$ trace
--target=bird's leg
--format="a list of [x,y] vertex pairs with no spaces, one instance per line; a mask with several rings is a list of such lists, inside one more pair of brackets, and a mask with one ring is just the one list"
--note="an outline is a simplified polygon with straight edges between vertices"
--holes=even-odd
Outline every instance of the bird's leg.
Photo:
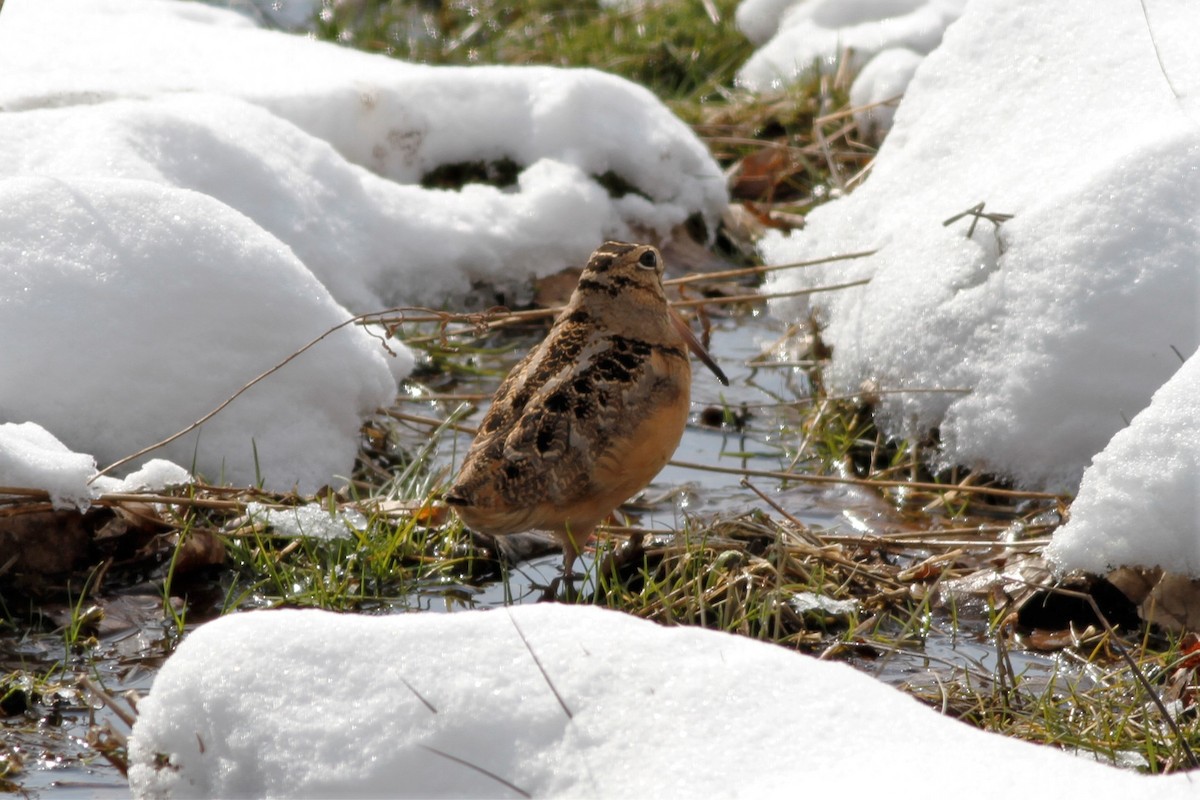
[[578,558],[581,549],[568,527],[558,538],[562,544],[563,558],[563,578],[569,579],[574,577],[573,568],[575,562]]
[[573,571],[573,567],[587,541],[589,540],[597,523],[581,524],[573,528],[569,523],[564,526],[563,530],[556,532],[556,538],[562,543],[563,557],[563,577],[568,580],[574,579],[578,577]]

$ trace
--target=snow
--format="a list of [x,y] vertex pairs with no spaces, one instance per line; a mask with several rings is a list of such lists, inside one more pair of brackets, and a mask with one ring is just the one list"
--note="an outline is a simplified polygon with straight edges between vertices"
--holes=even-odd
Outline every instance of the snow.
[[1200,356],[1194,355],[1154,395],[1149,406],[1137,415],[1128,427],[1118,432],[1085,472],[1079,494],[1071,506],[1069,522],[1056,532],[1045,554],[1062,569],[1082,569],[1101,575],[1120,565],[1156,567],[1183,574],[1200,575],[1200,441]]
[[857,70],[875,54],[894,48],[902,48],[924,55],[938,46],[948,25],[958,18],[966,4],[966,0],[743,0],[736,13],[737,24],[750,40],[761,46],[738,72],[738,83],[752,90],[764,90],[786,84],[814,68],[833,72],[847,52],[851,68]]
[[[0,221],[0,294],[0,340],[26,343],[0,356],[0,406],[8,419],[37,421],[69,447],[108,463],[164,438],[207,413],[249,381],[349,317],[289,249],[245,217],[209,196],[141,180],[80,178],[16,177],[0,181],[0,206],[8,211]],[[394,399],[396,381],[376,340],[353,325],[333,334],[248,391],[199,429],[154,452],[154,456],[193,465],[209,479],[252,484],[260,474],[269,485],[312,491],[353,466],[362,417]]]
[[270,527],[275,535],[285,537],[304,537],[323,540],[344,539],[352,537],[355,531],[366,530],[368,523],[366,517],[355,509],[332,510],[319,503],[309,503],[286,509],[271,508],[255,501],[247,504],[247,514],[252,518]]
[[[959,464],[1010,477],[1021,487],[1074,492],[1090,462],[1179,368],[1200,344],[1200,132],[1194,103],[1200,83],[1200,55],[1181,32],[1200,30],[1200,11],[1185,3],[1155,3],[1151,13],[1153,43],[1140,9],[1122,3],[1040,6],[975,0],[918,69],[867,180],[855,192],[815,210],[800,233],[767,235],[761,250],[772,264],[878,247],[876,256],[827,268],[782,273],[768,282],[767,291],[786,291],[871,277],[866,288],[814,295],[811,301],[835,355],[827,374],[831,392],[855,392],[861,387],[945,389],[941,392],[884,395],[878,418],[889,435],[912,437],[939,430],[944,464]],[[1154,527],[1145,516],[1093,517],[1086,560],[1075,546],[1054,551],[1073,563],[1155,563],[1166,553],[1194,553],[1199,534],[1192,503],[1162,510],[1172,524]],[[1146,453],[1164,469],[1163,485],[1195,485],[1195,462]],[[982,201],[986,211],[1014,215],[998,227],[982,219],[968,239],[969,217],[943,226],[943,222]],[[811,308],[802,301],[780,301],[772,309],[786,319],[804,319]],[[1177,393],[1169,392],[1155,418],[1186,418]],[[1184,491],[1146,501],[1181,502]],[[1135,533],[1121,527],[1133,518],[1142,520]],[[1194,554],[1181,563],[1198,576]],[[1159,68],[1157,43],[1170,84]]]
[[920,775],[921,796],[968,792],[981,800],[1058,794],[1102,798],[1194,796],[1188,775],[1148,778],[968,727],[843,664],[824,662],[746,638],[691,627],[664,627],[610,610],[540,603],[506,610],[371,617],[288,610],[237,614],[200,626],[167,661],[140,707],[129,747],[131,789],[137,797],[206,797],[517,796],[502,780],[533,796],[646,797],[757,797],[794,795],[797,786],[828,789],[853,783],[859,793],[894,795],[907,776]]
[[180,466],[164,459],[153,459],[123,479],[97,475],[97,467],[93,456],[74,452],[36,423],[21,423],[0,423],[0,487],[39,489],[47,492],[54,509],[75,508],[82,511],[88,509],[93,501],[105,493],[144,491],[159,491],[167,487],[183,485],[192,481],[191,475]]
[[837,600],[827,596],[805,591],[795,594],[788,602],[793,608],[802,614],[816,612],[820,612],[837,617],[845,617],[858,611],[859,606],[856,600]]
[[269,27],[298,32],[310,31],[322,6],[321,0],[225,0],[217,5],[226,5],[230,8],[240,12],[259,22],[262,27]]
[[[193,4],[159,0],[17,1],[0,34],[0,106],[9,109],[43,108],[118,98],[161,98],[168,94],[201,92],[246,100],[331,146],[346,161],[392,180],[366,189],[390,199],[390,207],[370,215],[392,225],[413,214],[426,223],[437,211],[451,210],[458,224],[444,223],[423,241],[408,242],[409,253],[380,247],[399,285],[438,270],[460,276],[459,293],[474,279],[526,280],[584,260],[597,243],[585,234],[626,238],[635,230],[663,237],[693,214],[700,214],[714,231],[726,198],[722,173],[698,139],[646,89],[602,72],[534,67],[433,67],[408,63],[253,27],[237,14]],[[411,186],[438,166],[506,157],[536,173],[510,193],[479,185],[466,192],[439,192]],[[610,199],[593,177],[612,171],[641,191]],[[53,58],[47,57],[37,32],[58,22],[67,8],[74,19],[56,29]],[[587,222],[583,234],[564,228],[554,242],[544,240],[553,223],[538,218],[545,213],[559,224]],[[470,239],[481,233],[485,239],[472,247],[446,240],[437,234]],[[584,205],[565,217],[559,208],[580,198]],[[267,131],[253,151],[260,155],[272,138]],[[546,183],[552,176],[558,192],[546,194]],[[494,244],[505,245],[499,254],[489,254]],[[105,59],[97,58],[101,37]]]
[[798,4],[799,0],[742,0],[735,11],[735,21],[739,29],[756,45],[760,45],[768,41],[779,29],[781,19],[791,7]]
[[851,85],[850,100],[860,137],[867,141],[880,142],[890,129],[893,121],[898,98],[902,97],[924,56],[904,47],[895,47],[879,52],[864,66]]
[[45,429],[33,423],[0,423],[0,486],[41,489],[47,491],[54,509],[76,507],[86,510],[93,498],[86,481],[96,472],[95,460],[89,456],[73,452]]
[[[173,0],[9,0],[0,31],[0,191],[6,214],[0,224],[0,336],[23,345],[0,354],[0,422],[37,422],[71,449],[108,464],[188,425],[324,331],[356,314],[402,305],[463,306],[481,284],[518,300],[533,279],[579,263],[605,238],[666,238],[690,217],[700,216],[713,232],[726,199],[722,174],[697,138],[647,90],[599,71],[544,68],[437,68],[408,64],[270,30],[233,11]],[[362,419],[393,400],[396,380],[412,371],[413,354],[393,341],[394,358],[361,328],[352,326],[328,338],[243,395],[192,434],[153,454],[190,466],[207,480],[311,491],[346,477],[352,468]],[[520,167],[515,186],[466,185],[458,191],[424,189],[419,180],[441,165],[504,159]],[[612,171],[637,189],[612,198],[596,179]]]
[[158,492],[170,487],[177,487],[191,483],[193,479],[190,473],[178,464],[164,459],[151,459],[140,468],[132,472],[122,479],[116,479],[105,475],[90,479],[91,486],[94,493]]

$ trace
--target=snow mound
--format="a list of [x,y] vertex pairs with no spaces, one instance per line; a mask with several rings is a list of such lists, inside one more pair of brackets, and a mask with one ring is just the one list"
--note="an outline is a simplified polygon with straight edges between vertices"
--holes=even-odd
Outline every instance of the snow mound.
[[[722,173],[700,141],[649,90],[599,71],[530,67],[434,67],[408,63],[255,27],[234,12],[165,0],[13,0],[0,31],[0,109],[19,110],[93,104],[120,98],[159,100],[176,93],[206,93],[244,100],[299,129],[286,131],[244,111],[216,108],[186,111],[185,132],[161,122],[148,161],[183,160],[190,144],[232,152],[234,164],[207,168],[212,177],[232,176],[234,196],[250,191],[236,176],[237,165],[261,159],[254,172],[268,174],[259,202],[305,186],[277,186],[286,181],[322,185],[330,195],[349,185],[349,208],[338,212],[328,200],[306,200],[316,212],[291,223],[321,227],[320,212],[334,212],[336,226],[368,204],[381,204],[344,233],[348,238],[399,224],[402,230],[376,244],[351,242],[340,269],[367,273],[350,279],[371,286],[387,273],[375,303],[394,304],[429,275],[449,273],[458,281],[437,280],[461,296],[472,280],[525,281],[580,263],[604,238],[669,237],[676,227],[698,214],[714,232],[727,197]],[[508,158],[522,171],[517,185],[506,192],[480,185],[461,192],[424,189],[415,185],[439,166],[496,162]],[[612,174],[634,189],[612,198],[597,179]],[[314,162],[318,175],[296,179],[288,165]],[[390,187],[363,178],[350,163],[391,180]],[[372,295],[337,297],[355,309]],[[362,268],[352,259],[364,248],[374,248]],[[174,167],[194,176],[206,168],[182,163]],[[302,139],[306,137],[327,143],[340,158]],[[129,124],[156,127],[146,119]]]
[[[1023,487],[1073,492],[1091,461],[1200,346],[1200,133],[1194,101],[1200,88],[1200,55],[1181,32],[1200,30],[1200,11],[1185,3],[1155,5],[1149,30],[1140,9],[1119,3],[1030,7],[993,0],[975,0],[918,70],[867,181],[854,193],[815,210],[802,233],[769,236],[762,246],[768,262],[781,263],[878,247],[876,256],[838,266],[777,275],[767,289],[785,291],[870,277],[864,288],[814,296],[812,304],[835,355],[827,376],[834,392],[856,391],[865,382],[882,389],[942,389],[946,392],[886,395],[877,417],[890,435],[916,437],[936,428],[942,441],[942,460],[1008,476]],[[1128,527],[1135,515],[1098,514],[1095,500],[1085,500],[1067,543],[1054,549],[1063,563],[1085,566],[1160,563],[1166,553],[1194,555],[1173,562],[1200,576],[1194,553],[1200,530],[1186,492],[1165,489],[1195,484],[1195,462],[1172,456],[1178,440],[1165,434],[1155,440],[1162,448],[1163,524]],[[1191,412],[1176,392],[1166,392],[1152,420],[1184,420]],[[970,216],[945,222],[982,202],[986,213],[1014,215],[1009,221],[979,219],[969,239]],[[777,302],[773,311],[788,319],[805,318],[810,309],[805,303]],[[1128,451],[1128,434],[1113,442],[1117,456],[1096,457],[1103,475]]]
[[107,476],[96,477],[97,467],[93,456],[74,452],[38,424],[28,423],[0,423],[0,487],[44,490],[49,493],[52,506],[56,509],[74,508],[85,512],[102,493],[157,491],[191,482],[192,476],[180,466],[164,459],[153,459],[121,480]]
[[93,492],[100,493],[158,492],[167,488],[182,486],[190,483],[194,480],[188,471],[173,462],[163,459],[151,459],[140,468],[132,472],[122,479],[112,478],[106,475],[91,480]]
[[33,423],[0,423],[0,486],[41,489],[49,493],[51,503],[55,509],[76,508],[86,511],[94,497],[86,482],[96,473],[95,460],[90,456],[73,452],[45,429]]
[[[14,236],[0,245],[0,304],[17,310],[0,318],[0,333],[29,345],[0,353],[0,421],[39,422],[69,447],[108,463],[190,424],[310,339],[355,314],[404,305],[455,306],[483,283],[515,299],[528,292],[531,280],[580,263],[605,238],[662,239],[697,216],[714,231],[726,199],[723,176],[699,140],[647,90],[599,71],[544,68],[437,68],[408,64],[258,27],[236,12],[173,0],[9,0],[0,31],[0,192],[13,202],[0,225]],[[396,379],[410,373],[414,357],[399,343],[391,360],[359,330],[345,330],[258,385],[193,434],[159,453],[213,480],[312,490],[349,474],[362,418],[393,399]],[[471,173],[509,165],[512,186],[467,184],[456,190],[428,190],[419,183],[440,167]],[[603,187],[623,184],[631,189],[617,197]],[[49,188],[40,202],[32,186]]]
[[782,85],[815,68],[832,72],[848,50],[852,69],[857,69],[877,53],[892,48],[903,48],[925,55],[939,44],[946,29],[962,12],[967,0],[744,0],[736,13],[736,22],[748,38],[761,46],[739,71],[737,81],[751,90],[763,90]]
[[431,191],[382,178],[345,160],[326,142],[306,134],[290,122],[246,101],[221,96],[184,94],[148,100],[119,100],[88,106],[35,110],[0,116],[0,150],[13,156],[0,164],[0,176],[26,174],[131,178],[202,192],[239,211],[289,247],[340,303],[359,313],[400,305],[442,306],[448,298],[464,296],[476,280],[517,287],[531,274],[557,270],[581,248],[590,251],[610,227],[621,226],[607,194],[571,165],[541,159],[519,175],[519,191],[510,193],[490,186],[472,185],[459,192]]
[[742,0],[735,11],[735,21],[738,27],[753,44],[760,45],[766,42],[779,30],[780,22],[784,15],[792,6],[797,4],[800,0]]
[[1193,355],[1177,373],[1155,393],[1149,406],[1135,417],[1129,427],[1118,432],[1085,472],[1079,494],[1072,505],[1070,521],[1056,532],[1045,554],[1063,570],[1080,569],[1103,575],[1117,566],[1159,567],[1174,572],[1200,576],[1200,371],[1200,356]]
[[[1195,198],[1200,194],[1200,132],[1165,85],[1141,17],[1116,2],[1087,10],[1057,6],[1049,18],[1016,4],[976,1],[917,73],[868,180],[856,193],[815,210],[802,233],[769,237],[762,246],[769,262],[780,263],[859,249],[880,248],[875,257],[834,267],[779,275],[768,288],[785,291],[870,276],[868,287],[813,298],[835,358],[829,375],[838,391],[854,391],[867,379],[886,389],[943,388],[948,392],[887,396],[879,416],[890,434],[914,436],[939,428],[946,460],[1012,476],[1023,486],[1074,491],[1088,462],[1180,365],[1173,348],[1190,355],[1200,342],[1196,305],[1200,295],[1200,235]],[[947,226],[944,221],[984,200],[987,211],[1015,215],[998,228],[982,219],[968,239],[969,217]],[[1168,67],[1195,81],[1200,63],[1189,50],[1168,53]],[[804,303],[780,302],[773,309],[789,319],[805,316]],[[1045,33],[1030,38],[1031,25]]]
[[[964,785],[982,800],[1054,793],[1103,798],[1193,796],[1188,777],[1146,778],[1042,747],[987,734],[945,717],[848,666],[820,661],[746,638],[688,627],[667,628],[605,609],[546,604],[494,611],[366,617],[311,611],[276,611],[236,614],[199,627],[159,671],[130,739],[130,785],[136,797],[174,798],[224,796],[351,797],[515,796],[664,797],[754,797],[794,795],[796,786],[841,785],[850,774],[862,793],[894,793],[897,776],[921,774],[924,794],[960,792]],[[871,753],[871,770],[862,770],[862,753]]]
[[[9,419],[37,421],[70,448],[109,463],[170,435],[207,413],[245,384],[349,317],[288,249],[248,219],[208,196],[144,181],[22,177],[0,179],[0,299],[0,340],[24,344],[0,353],[0,407]],[[153,454],[194,467],[208,479],[252,484],[260,476],[271,486],[312,491],[353,466],[361,417],[394,399],[395,381],[378,342],[354,325],[332,335],[247,392],[199,429]]]

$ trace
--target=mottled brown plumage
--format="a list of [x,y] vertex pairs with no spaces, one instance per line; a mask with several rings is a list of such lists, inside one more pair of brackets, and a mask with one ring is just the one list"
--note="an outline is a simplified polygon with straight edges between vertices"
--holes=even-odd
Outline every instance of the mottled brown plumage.
[[494,536],[534,529],[551,531],[562,544],[567,572],[595,526],[619,505],[642,489],[669,460],[681,437],[688,416],[691,373],[687,349],[692,348],[724,382],[728,382],[679,317],[670,310],[662,284],[663,260],[652,246],[608,241],[593,253],[570,300],[545,339],[515,366],[497,391],[458,476],[445,498],[469,527]]

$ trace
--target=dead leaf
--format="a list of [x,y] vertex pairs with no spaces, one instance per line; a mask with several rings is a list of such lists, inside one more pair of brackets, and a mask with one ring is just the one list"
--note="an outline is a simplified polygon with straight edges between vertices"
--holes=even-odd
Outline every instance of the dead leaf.
[[1139,616],[1146,622],[1172,632],[1200,630],[1200,582],[1183,575],[1166,572],[1158,568],[1123,567],[1108,574],[1106,578],[1137,606]]
[[1118,588],[1134,604],[1141,605],[1150,594],[1162,577],[1162,569],[1148,569],[1132,567],[1124,567],[1111,572],[1106,576],[1109,582]]
[[904,582],[918,582],[930,580],[941,574],[947,567],[952,565],[964,553],[960,548],[948,552],[932,556],[917,564],[902,571],[897,574],[897,580]]
[[[224,562],[226,553],[223,541],[210,530],[199,528],[192,528],[187,533],[175,556],[174,567],[176,574],[185,574],[209,566],[218,565]],[[179,534],[174,534],[168,538],[174,542],[178,541]]]
[[770,200],[774,199],[780,183],[795,172],[794,165],[786,149],[777,147],[764,147],[744,157],[730,186],[730,195],[735,198],[750,200]]
[[766,226],[756,213],[743,203],[730,203],[722,214],[722,225],[734,241],[751,243],[756,242],[766,233]]
[[1021,644],[1033,650],[1046,651],[1054,651],[1059,650],[1077,645],[1081,640],[1095,636],[1099,632],[1094,628],[1090,626],[1081,633],[1070,628],[1062,630],[1055,630],[1035,629],[1019,637]]
[[768,222],[770,223],[771,227],[788,230],[795,229],[804,229],[806,222],[806,217],[801,214],[793,213],[777,209],[771,209],[767,215]]
[[1146,621],[1173,632],[1200,629],[1200,581],[1191,579],[1186,576],[1172,573],[1164,573],[1149,595],[1139,607],[1139,612]]
[[441,504],[424,504],[413,511],[412,516],[415,521],[419,524],[428,527],[439,527],[447,523],[450,518],[450,512],[448,506]]
[[566,304],[574,290],[582,273],[582,268],[567,268],[557,273],[535,280],[533,304],[543,308],[551,308],[561,306]]
[[704,273],[728,270],[735,266],[732,262],[712,252],[706,243],[696,241],[684,226],[678,226],[672,230],[669,240],[661,245],[660,250],[670,272],[674,274],[697,273]]
[[1193,632],[1189,632],[1183,636],[1180,642],[1180,652],[1188,657],[1179,663],[1180,668],[1193,670],[1200,666],[1200,635]]

